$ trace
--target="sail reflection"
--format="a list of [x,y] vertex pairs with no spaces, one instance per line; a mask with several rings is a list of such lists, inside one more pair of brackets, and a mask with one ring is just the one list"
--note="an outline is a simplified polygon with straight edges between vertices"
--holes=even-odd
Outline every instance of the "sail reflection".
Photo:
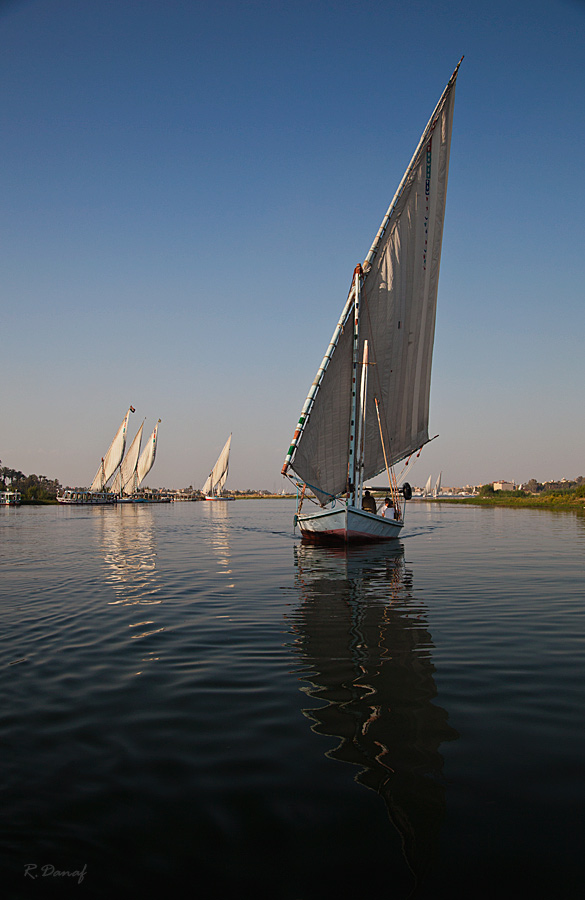
[[402,548],[393,552],[386,547],[344,550],[301,545],[294,548],[300,604],[291,620],[296,649],[310,670],[304,675],[309,685],[302,690],[321,704],[304,711],[315,732],[340,739],[326,756],[358,766],[356,781],[382,795],[391,821],[401,835],[404,857],[415,879],[415,891],[423,885],[431,869],[445,808],[440,743],[458,738],[457,732],[447,723],[447,713],[432,702],[437,693],[433,678],[432,640],[428,630],[425,605],[412,595],[412,574],[405,566]]
[[216,502],[209,502],[202,504],[204,513],[207,517],[209,527],[205,534],[206,539],[220,567],[219,574],[232,575],[229,516],[228,510],[231,504],[221,501]]
[[153,511],[147,504],[130,504],[119,505],[116,510],[108,511],[111,515],[103,515],[96,519],[99,528],[107,581],[114,589],[117,598],[113,604],[156,604],[161,602],[157,595],[161,589],[156,570],[156,544]]

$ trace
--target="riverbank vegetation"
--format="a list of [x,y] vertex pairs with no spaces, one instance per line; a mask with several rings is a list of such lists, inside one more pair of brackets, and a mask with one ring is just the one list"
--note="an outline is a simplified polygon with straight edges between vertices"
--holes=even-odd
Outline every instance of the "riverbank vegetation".
[[52,480],[43,475],[39,476],[35,474],[27,475],[20,471],[2,465],[0,460],[0,491],[19,491],[23,502],[40,503],[47,503],[56,502],[57,494],[63,490],[57,479]]
[[439,498],[435,502],[488,506],[511,507],[522,507],[579,511],[583,512],[585,508],[585,479],[581,477],[574,482],[559,483],[554,489],[545,489],[535,492],[525,490],[505,491],[495,491],[492,484],[482,486],[476,496],[456,498]]

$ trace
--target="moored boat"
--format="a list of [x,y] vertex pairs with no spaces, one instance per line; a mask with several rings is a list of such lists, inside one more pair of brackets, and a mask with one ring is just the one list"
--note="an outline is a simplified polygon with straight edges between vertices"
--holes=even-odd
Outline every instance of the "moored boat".
[[0,505],[11,506],[15,506],[20,505],[21,501],[21,493],[17,491],[0,491]]
[[106,491],[94,491],[74,489],[66,489],[63,493],[57,497],[57,501],[62,504],[69,505],[95,506],[98,505],[115,505],[117,501],[116,496]]

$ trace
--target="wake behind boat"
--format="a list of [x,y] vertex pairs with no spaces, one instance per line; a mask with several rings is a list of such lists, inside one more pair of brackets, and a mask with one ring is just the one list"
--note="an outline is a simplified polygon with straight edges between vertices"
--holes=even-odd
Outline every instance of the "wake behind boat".
[[231,439],[231,433],[202,489],[205,500],[214,501],[225,501],[234,500],[235,498],[229,495],[223,493],[223,488],[227,479],[228,474]]
[[[429,440],[428,427],[431,365],[455,89],[460,60],[429,121],[363,265],[356,266],[348,298],[305,403],[282,470],[283,476],[292,471],[300,491],[295,519],[305,540],[346,542],[394,540],[404,525],[403,502],[412,496],[409,484],[399,488],[393,466],[421,449]],[[362,508],[365,482],[386,470],[391,501],[383,516]],[[316,497],[322,510],[312,513],[301,512],[307,489]]]

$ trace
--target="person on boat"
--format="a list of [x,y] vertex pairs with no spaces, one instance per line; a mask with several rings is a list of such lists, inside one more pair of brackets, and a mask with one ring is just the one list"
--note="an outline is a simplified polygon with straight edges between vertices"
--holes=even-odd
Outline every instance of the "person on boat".
[[385,497],[384,506],[381,513],[384,517],[393,519],[397,518],[396,511],[393,502],[389,497]]
[[376,513],[376,503],[374,497],[370,494],[369,490],[365,490],[363,497],[362,504],[362,509],[369,512]]

